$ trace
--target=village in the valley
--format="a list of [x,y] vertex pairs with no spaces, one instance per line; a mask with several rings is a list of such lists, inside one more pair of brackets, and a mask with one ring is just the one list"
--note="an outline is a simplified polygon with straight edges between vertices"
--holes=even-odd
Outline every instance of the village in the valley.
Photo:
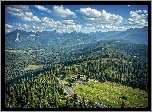
[[[98,81],[94,79],[90,79],[88,76],[82,75],[81,76],[81,72],[80,74],[79,72],[77,76],[73,76],[66,78],[65,78],[64,73],[62,70],[60,77],[59,76],[59,80],[64,80],[65,79],[65,81],[63,81],[64,85],[68,86],[69,87],[75,86],[79,84],[82,84],[83,82],[83,84],[88,82],[91,81],[98,82]],[[101,79],[100,82],[104,82],[104,79]],[[66,84],[65,82],[66,80]]]

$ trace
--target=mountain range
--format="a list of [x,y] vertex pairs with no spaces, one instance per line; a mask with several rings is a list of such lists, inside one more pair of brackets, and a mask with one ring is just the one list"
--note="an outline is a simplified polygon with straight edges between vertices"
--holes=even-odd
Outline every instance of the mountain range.
[[148,44],[148,27],[146,26],[142,28],[127,29],[129,30],[123,31],[118,31],[102,32],[100,31],[87,33],[79,32],[74,31],[70,33],[58,33],[56,30],[52,31],[32,32],[28,32],[21,30],[19,30],[17,29],[5,35],[5,47],[8,48],[22,48],[26,47],[43,46],[45,45],[52,46],[69,47],[74,46],[96,42],[102,40],[110,40],[119,39],[126,40],[132,43],[143,44]]

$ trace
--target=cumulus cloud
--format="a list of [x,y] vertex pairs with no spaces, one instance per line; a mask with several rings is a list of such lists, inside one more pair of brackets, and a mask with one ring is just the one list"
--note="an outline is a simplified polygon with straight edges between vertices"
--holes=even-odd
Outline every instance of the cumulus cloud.
[[81,26],[83,25],[75,24],[77,25],[70,25],[67,27],[71,30],[76,31],[81,30]]
[[97,25],[96,28],[100,29],[104,29],[106,27],[103,25]]
[[66,8],[65,9],[62,5],[60,6],[54,6],[52,12],[53,14],[59,17],[65,18],[70,17],[76,17],[76,13],[75,13],[70,10]]
[[67,26],[67,29],[70,30],[74,30],[75,31],[80,30],[82,25],[78,24],[77,21],[71,20],[65,20],[61,21],[61,22],[63,26]]
[[148,13],[147,10],[143,10],[143,13]]
[[14,26],[7,24],[5,24],[5,28],[11,29],[15,27]]
[[49,10],[49,9],[44,7],[44,6],[39,5],[35,5],[36,8],[42,11],[43,11],[47,12],[51,14],[51,10]]
[[62,32],[62,30],[66,31],[68,28],[68,26],[64,24],[60,23],[62,22],[57,21],[56,24],[56,30],[60,32]]
[[56,22],[51,19],[47,17],[43,17],[45,18],[42,18],[42,25],[47,27],[48,28],[55,28],[56,26]]
[[96,26],[91,25],[93,26],[86,26],[88,25],[84,26],[81,28],[82,33],[83,32],[88,33],[92,32],[101,31],[101,29],[96,27]]
[[31,30],[30,26],[26,25],[27,24],[14,23],[15,30],[16,29],[27,31],[31,31]]
[[76,11],[79,12],[83,15],[83,17],[84,19],[92,21],[97,22],[104,24],[109,24],[107,23],[112,24],[118,24],[122,23],[123,19],[121,16],[109,13],[108,14],[105,10],[99,11],[95,9],[89,8],[79,8],[81,9]]
[[[137,10],[134,12],[138,13],[142,13],[142,10]],[[131,10],[131,12],[132,12],[132,11]]]
[[13,16],[25,21],[34,22],[39,23],[37,22],[41,22],[41,21],[38,17],[33,15],[33,14],[30,10],[28,6],[24,5],[9,5],[5,7],[7,13],[11,14]]
[[89,30],[92,31],[93,29],[93,31],[97,29],[94,27],[84,27],[85,30]]
[[140,13],[146,13],[144,14],[148,13],[147,10],[135,10],[137,11],[133,11],[131,12]]
[[96,18],[101,16],[101,15],[100,11],[95,10],[97,9],[85,8],[80,8],[79,12],[83,14],[85,17],[92,18]]
[[6,32],[10,32],[16,29],[23,30],[29,32],[46,31],[51,31],[55,30],[59,32],[67,32],[76,31],[80,31],[82,29],[82,25],[80,24],[78,24],[78,22],[74,20],[67,20],[55,21],[50,18],[46,17],[44,17],[40,20],[42,20],[41,24],[32,23],[31,25],[24,24],[18,23],[13,23],[13,26],[8,24],[5,24],[5,28],[6,26],[5,30]]
[[19,23],[15,23],[13,24],[14,26],[14,30],[17,29],[29,32],[33,31],[31,32],[35,32],[43,30],[41,29],[45,30],[44,27],[41,27],[35,24],[31,25],[23,24]]
[[100,31],[122,31],[126,30],[124,26],[116,26],[108,24],[104,25],[100,24],[102,25],[97,25],[96,28],[97,29]]
[[71,20],[63,20],[62,23],[66,25],[73,25],[77,24],[77,21]]
[[67,20],[55,21],[47,17],[43,17],[45,18],[42,18],[42,24],[41,22],[42,26],[43,26],[47,28],[48,29],[52,30],[56,30],[60,32],[69,30],[74,31],[80,30],[82,25],[78,24],[77,21],[73,20]]
[[87,23],[84,25],[89,26],[93,26],[93,24]]
[[118,27],[110,25],[105,25],[105,28],[110,29],[118,29]]
[[138,10],[134,11],[130,11],[130,17],[124,24],[124,25],[131,26],[139,27],[148,26],[148,14],[146,13],[149,13],[145,10]]
[[10,32],[13,31],[14,26],[7,24],[5,24],[5,34]]

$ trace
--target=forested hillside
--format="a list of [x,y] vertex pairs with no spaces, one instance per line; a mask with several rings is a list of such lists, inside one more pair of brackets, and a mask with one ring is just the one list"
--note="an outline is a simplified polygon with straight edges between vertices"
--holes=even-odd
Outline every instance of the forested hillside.
[[[69,98],[66,98],[65,94],[63,94],[63,89],[56,79],[63,75],[62,80],[68,84],[70,84],[67,79],[75,76],[78,78],[80,75],[86,77],[83,82],[90,84],[89,80],[94,80],[101,84],[101,85],[107,82],[125,85],[121,87],[128,89],[124,86],[130,87],[134,89],[139,88],[139,93],[142,91],[148,91],[148,54],[148,50],[147,45],[141,44],[134,44],[127,41],[117,40],[112,41],[101,41],[85,45],[79,45],[74,47],[68,48],[63,48],[62,50],[46,47],[42,48],[38,47],[34,49],[30,47],[28,50],[20,49],[9,49],[5,51],[5,59],[6,63],[5,68],[5,81],[8,82],[6,86],[5,99],[5,106],[10,108],[15,107],[24,108],[35,107],[46,108],[50,107],[55,108],[63,108],[68,106],[73,108],[74,107],[83,107],[84,105],[79,103],[76,99],[71,98],[70,102],[74,102],[68,104]],[[112,99],[108,102],[101,99],[100,103],[103,103],[112,107],[122,107],[120,102],[116,105],[114,104]],[[145,100],[143,106],[129,103],[128,107],[132,107],[130,105],[135,105],[133,107],[143,107],[147,106]],[[76,91],[79,97],[83,97],[87,99],[85,96],[81,95],[83,93]],[[28,77],[28,74],[29,73],[33,73],[32,78]],[[76,88],[76,83],[72,83],[72,88]],[[144,96],[140,97],[147,97],[147,95],[141,92]],[[45,70],[52,72],[41,72]],[[9,86],[10,83],[13,83],[13,85]],[[120,98],[123,95],[119,95]],[[25,73],[27,76],[24,77]],[[90,101],[93,102],[93,100]]]

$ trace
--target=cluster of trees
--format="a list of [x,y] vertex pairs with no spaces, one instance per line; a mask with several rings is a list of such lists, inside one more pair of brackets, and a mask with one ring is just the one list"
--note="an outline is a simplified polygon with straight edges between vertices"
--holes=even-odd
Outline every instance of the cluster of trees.
[[16,76],[23,75],[24,73],[24,69],[23,71],[24,67],[28,66],[29,63],[28,60],[25,59],[26,55],[23,56],[22,53],[18,53],[8,52],[6,50],[5,55],[5,81],[10,80],[16,77]]
[[25,68],[29,66],[30,65],[43,65],[43,68],[50,67],[50,66],[52,62],[56,62],[57,61],[55,53],[53,53],[54,51],[51,52],[46,50],[46,47],[45,49],[37,47],[39,48],[35,49],[37,48],[34,49],[30,48],[25,49],[21,49],[19,53],[19,49],[10,49],[6,51],[5,52],[5,81],[6,81],[16,78],[16,77],[24,75],[24,74],[29,71],[25,71]]
[[57,79],[49,72],[45,72],[45,75],[41,74],[36,77],[32,77],[31,79],[23,79],[17,84],[12,85],[14,86],[8,87],[6,88],[5,95],[5,104],[6,108],[56,108],[62,106],[61,104],[60,106],[60,99],[65,98],[63,95],[63,90],[60,84],[59,84]]
[[[107,48],[103,47],[99,46],[101,47],[98,47],[90,49],[91,48],[84,50],[89,52],[87,53],[83,55],[78,56],[78,54],[75,56],[71,57],[71,59],[64,62],[64,65],[67,66],[71,65],[69,70],[76,74],[79,71],[83,75],[89,76],[89,78],[95,79],[101,81],[105,80],[114,82],[119,83],[130,86],[134,88],[139,88],[147,91],[148,89],[147,85],[148,83],[148,59],[144,57],[144,58],[133,55],[128,55],[128,54],[123,52],[119,52],[118,50],[113,49],[110,47]],[[137,52],[134,46],[130,48],[134,48],[134,51]],[[80,65],[78,66],[74,66],[75,64]],[[139,49],[138,46],[136,44],[137,49]],[[141,54],[143,51],[144,50],[141,50]],[[137,54],[140,54],[140,51],[138,51],[139,53]],[[96,50],[97,48],[98,50],[98,51]],[[89,53],[90,50],[91,53]],[[67,74],[69,73],[68,71]]]
[[[75,71],[75,69],[79,69],[77,70],[83,75],[89,76],[89,78],[95,79],[101,81],[104,79],[105,80],[123,84],[126,85],[136,88],[141,88],[139,89],[147,90],[148,76],[148,66],[147,61],[139,60],[141,59],[136,58],[131,61],[127,61],[116,59],[107,59],[103,58],[98,61],[99,60],[92,60],[81,63],[78,64],[81,65],[77,68],[75,67],[77,66],[71,66],[70,69],[72,71],[74,69],[73,73],[77,73],[77,71]],[[135,61],[136,63],[132,62]]]
[[59,84],[58,80],[53,74],[53,72],[45,72],[44,74],[40,74],[37,76],[30,79],[21,79],[19,83],[12,85],[14,86],[6,87],[5,90],[5,107],[8,108],[86,108],[95,107],[95,104],[92,102],[90,102],[86,105],[84,101],[84,100],[81,102],[79,102],[76,95],[75,96],[75,97],[66,96],[61,85]]

